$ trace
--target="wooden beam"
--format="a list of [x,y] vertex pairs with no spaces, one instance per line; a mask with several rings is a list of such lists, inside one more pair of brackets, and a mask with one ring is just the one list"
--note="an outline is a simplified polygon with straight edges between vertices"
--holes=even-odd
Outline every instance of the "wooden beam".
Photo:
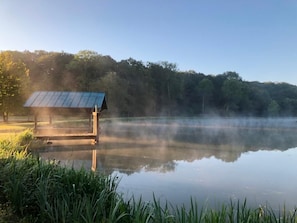
[[38,130],[37,129],[37,121],[38,123],[37,117],[38,119],[36,112],[34,115],[34,131]]
[[35,135],[34,137],[38,139],[49,140],[55,140],[72,139],[92,139],[96,140],[96,138],[97,136],[91,133],[89,134],[68,134],[52,135]]

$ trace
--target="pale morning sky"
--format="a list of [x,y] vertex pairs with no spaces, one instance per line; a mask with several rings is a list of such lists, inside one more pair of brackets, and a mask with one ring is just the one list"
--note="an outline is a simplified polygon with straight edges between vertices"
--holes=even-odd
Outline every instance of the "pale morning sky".
[[286,82],[297,86],[297,0],[148,0],[0,0],[0,50],[32,51],[37,50],[76,53],[81,50],[92,50],[104,55],[108,55],[118,61],[131,58],[145,62],[153,62],[166,61],[177,64],[178,70],[183,71],[192,70],[206,74],[220,74],[226,71],[236,71],[244,80],[266,82]]

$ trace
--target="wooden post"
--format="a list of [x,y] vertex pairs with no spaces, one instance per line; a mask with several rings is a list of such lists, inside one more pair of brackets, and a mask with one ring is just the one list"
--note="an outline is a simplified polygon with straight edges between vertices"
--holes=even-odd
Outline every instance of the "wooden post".
[[34,130],[36,133],[37,129],[37,122],[38,122],[37,118],[37,114],[34,114]]
[[100,128],[99,120],[100,112],[97,112],[97,117],[96,115],[97,121],[97,130],[96,141],[97,143],[96,144],[100,143],[99,142]]
[[50,113],[49,118],[49,125],[52,125],[52,115]]
[[88,126],[88,132],[92,132],[92,114],[89,114],[88,117],[89,121]]
[[96,171],[97,165],[97,158],[96,149],[95,147],[92,151],[92,166],[91,167],[92,171]]
[[99,114],[97,106],[95,106],[95,111],[93,113],[93,133],[95,136],[95,140],[94,144],[98,144],[99,142],[99,136],[100,132],[99,127]]

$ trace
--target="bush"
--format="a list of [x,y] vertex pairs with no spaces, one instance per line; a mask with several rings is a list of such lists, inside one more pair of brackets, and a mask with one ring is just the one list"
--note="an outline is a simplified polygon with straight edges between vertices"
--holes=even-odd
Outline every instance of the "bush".
[[16,141],[17,145],[21,146],[22,147],[27,148],[31,143],[34,139],[34,135],[32,130],[28,129],[27,129],[16,136]]
[[112,203],[118,200],[118,196],[115,189],[117,184],[115,180],[110,177],[100,176],[90,171],[83,170],[77,171],[65,167],[61,167],[52,162],[46,163],[32,156],[29,156],[22,160],[18,160],[14,158],[9,159],[0,171],[1,183],[1,203],[9,201],[14,211],[20,216],[28,218],[35,218],[42,222],[82,222],[86,219],[92,218],[93,220],[106,218],[109,214]]

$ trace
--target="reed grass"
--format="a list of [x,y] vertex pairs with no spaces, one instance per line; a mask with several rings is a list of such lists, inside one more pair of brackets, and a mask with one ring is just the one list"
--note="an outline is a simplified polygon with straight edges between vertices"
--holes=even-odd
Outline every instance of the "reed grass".
[[76,170],[64,167],[53,161],[44,162],[27,152],[32,144],[33,138],[29,130],[14,137],[0,140],[0,222],[59,222],[112,223],[210,223],[216,222],[239,223],[243,222],[250,223],[256,222],[289,223],[297,222],[297,209],[289,210],[284,206],[277,212],[266,205],[255,208],[249,208],[247,200],[235,202],[231,201],[227,204],[222,204],[216,209],[209,208],[206,204],[199,206],[199,202],[194,199],[190,199],[190,207],[180,206],[174,206],[166,202],[162,202],[153,195],[153,202],[145,202],[142,198],[138,199],[132,198],[126,201],[117,192],[118,178],[99,174],[84,169]]

